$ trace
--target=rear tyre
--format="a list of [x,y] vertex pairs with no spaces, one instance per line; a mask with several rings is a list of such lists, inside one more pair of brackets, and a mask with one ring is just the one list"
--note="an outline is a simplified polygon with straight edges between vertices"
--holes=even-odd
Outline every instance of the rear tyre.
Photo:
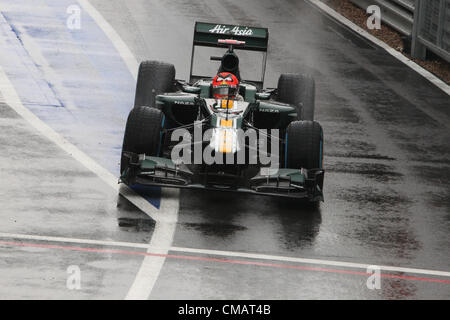
[[294,105],[297,107],[297,120],[307,120],[314,121],[315,99],[315,82],[313,77],[309,75],[293,74],[281,74],[278,81],[278,101]]
[[174,65],[157,61],[142,61],[139,67],[134,107],[145,106],[149,106],[156,107],[155,100],[156,95],[168,92],[172,92],[174,88],[175,70]]
[[[132,109],[129,114],[126,125],[124,136],[122,151],[132,152],[139,154],[145,154],[148,156],[158,156],[162,152],[161,147],[162,135],[161,135],[164,119],[165,118],[162,112],[158,109],[146,106],[140,106]],[[121,160],[121,175],[127,167],[129,162],[129,158],[122,155]]]

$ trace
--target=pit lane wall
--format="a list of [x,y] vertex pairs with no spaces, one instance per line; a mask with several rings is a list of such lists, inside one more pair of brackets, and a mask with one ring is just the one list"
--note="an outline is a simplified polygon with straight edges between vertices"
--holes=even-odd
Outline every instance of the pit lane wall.
[[349,0],[366,11],[369,5],[378,5],[381,10],[381,18],[383,22],[402,34],[407,37],[411,37],[411,53],[414,58],[425,59],[427,51],[431,51],[450,63],[450,0]]

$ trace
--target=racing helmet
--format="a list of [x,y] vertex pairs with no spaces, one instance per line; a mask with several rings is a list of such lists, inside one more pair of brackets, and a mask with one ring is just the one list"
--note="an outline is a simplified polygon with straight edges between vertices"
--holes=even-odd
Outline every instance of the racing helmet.
[[238,93],[239,89],[239,82],[237,78],[234,74],[227,72],[222,72],[217,74],[213,80],[212,87],[212,93],[214,98],[219,99],[225,99],[227,98],[234,99]]

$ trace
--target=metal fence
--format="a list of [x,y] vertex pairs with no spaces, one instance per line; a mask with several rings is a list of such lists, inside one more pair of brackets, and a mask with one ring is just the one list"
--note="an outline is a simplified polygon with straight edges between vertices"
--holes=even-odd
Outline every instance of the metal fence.
[[411,38],[411,55],[416,58],[425,59],[427,50],[431,51],[450,62],[450,0],[349,0],[366,11],[369,5],[378,5],[381,10],[381,16],[382,22],[396,30],[405,36]]
[[387,24],[404,35],[409,36],[412,34],[413,24],[414,20],[414,16],[415,0],[349,0],[358,6],[365,10],[371,5],[376,5],[380,7],[381,11],[381,16],[383,23]]
[[450,63],[450,0],[417,0],[416,6],[414,23],[412,35],[412,45],[411,52],[414,58],[415,57],[423,59],[426,57],[426,50],[429,50],[440,56]]

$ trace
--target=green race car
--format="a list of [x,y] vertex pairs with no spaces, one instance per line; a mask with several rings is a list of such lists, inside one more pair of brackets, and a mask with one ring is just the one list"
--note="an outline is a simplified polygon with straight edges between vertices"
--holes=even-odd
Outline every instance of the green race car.
[[[281,74],[276,88],[264,89],[264,79],[269,31],[265,28],[196,22],[195,26],[189,82],[176,80],[174,65],[162,62],[145,61],[140,64],[136,89],[135,104],[128,117],[123,141],[120,181],[129,185],[137,184],[170,187],[217,190],[306,199],[313,202],[323,201],[323,132],[319,123],[314,120],[315,83],[311,76],[299,74]],[[255,80],[249,80],[250,71],[246,71],[246,67],[258,60],[250,58],[247,63],[241,63],[237,52],[258,54],[262,63],[260,77]],[[201,55],[199,61],[195,60],[197,48],[222,50],[223,56],[210,56],[211,63]],[[213,66],[219,63],[216,77],[201,76],[194,72],[195,67]]]

